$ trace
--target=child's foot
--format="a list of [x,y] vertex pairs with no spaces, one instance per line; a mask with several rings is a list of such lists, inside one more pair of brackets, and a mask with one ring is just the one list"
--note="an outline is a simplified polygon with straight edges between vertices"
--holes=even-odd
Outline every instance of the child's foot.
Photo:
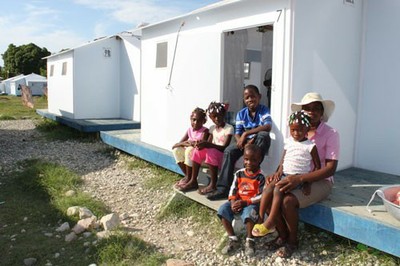
[[198,183],[196,182],[189,182],[177,188],[181,191],[184,192],[192,190],[198,189]]
[[175,183],[175,187],[179,189],[179,187],[183,186],[184,185],[188,182],[189,182],[189,179],[186,177],[185,177],[181,179]]
[[234,240],[230,238],[228,238],[228,241],[225,247],[221,249],[221,254],[226,255],[230,255],[240,247],[240,244],[238,240]]
[[261,237],[271,233],[275,232],[275,228],[272,228],[270,229],[264,226],[266,225],[263,224],[255,224],[252,230],[252,235],[257,237]]
[[206,187],[205,187],[201,189],[198,190],[198,193],[202,195],[205,195],[213,192],[216,191],[216,188],[212,186],[208,186]]

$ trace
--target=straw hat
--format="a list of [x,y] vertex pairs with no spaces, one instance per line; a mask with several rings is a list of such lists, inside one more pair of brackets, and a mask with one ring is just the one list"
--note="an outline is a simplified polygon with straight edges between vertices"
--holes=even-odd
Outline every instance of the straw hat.
[[326,123],[333,112],[335,107],[335,103],[333,101],[329,100],[323,100],[322,96],[318,93],[314,92],[310,92],[310,93],[305,94],[300,103],[292,103],[291,107],[292,111],[298,111],[302,110],[302,106],[314,102],[321,102],[324,108],[324,112],[322,118],[322,120]]

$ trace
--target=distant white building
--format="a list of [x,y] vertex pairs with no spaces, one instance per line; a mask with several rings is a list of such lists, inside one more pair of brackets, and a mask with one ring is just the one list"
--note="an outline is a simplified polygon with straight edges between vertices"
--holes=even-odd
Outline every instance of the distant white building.
[[0,90],[5,93],[7,94],[11,94],[11,82],[16,79],[18,79],[24,76],[25,75],[21,74],[4,80],[0,83]]
[[46,77],[34,73],[27,75],[23,75],[15,77],[10,81],[10,91],[8,94],[17,96],[21,96],[21,85],[25,85],[30,87],[33,96],[34,95],[39,96],[44,94],[44,91],[47,86],[47,81]]
[[48,93],[48,112],[74,119],[119,118],[140,121],[140,41],[138,36],[140,31],[134,33],[126,33],[98,39],[94,41],[47,57]]

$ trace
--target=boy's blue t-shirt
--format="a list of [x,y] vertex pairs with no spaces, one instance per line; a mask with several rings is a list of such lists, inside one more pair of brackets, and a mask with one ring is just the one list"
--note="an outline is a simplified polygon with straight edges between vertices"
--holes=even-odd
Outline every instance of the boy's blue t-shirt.
[[[254,119],[250,117],[248,106],[239,111],[236,116],[235,134],[239,135],[243,134],[244,131],[247,131],[262,125],[272,124],[272,121],[269,108],[267,106],[259,104],[257,108],[256,113],[254,117]],[[254,134],[251,135],[246,138],[252,138],[256,135]]]

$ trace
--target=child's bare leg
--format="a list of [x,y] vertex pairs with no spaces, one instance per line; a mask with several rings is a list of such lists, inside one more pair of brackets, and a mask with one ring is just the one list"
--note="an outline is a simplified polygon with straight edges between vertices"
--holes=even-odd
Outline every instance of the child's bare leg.
[[178,187],[188,182],[189,180],[189,179],[186,173],[187,171],[186,166],[183,162],[179,162],[177,163],[181,170],[184,174],[185,176],[183,178],[176,182],[176,186],[178,186]]
[[[179,189],[182,191],[185,191],[193,189],[197,189],[198,187],[197,176],[196,178],[192,178],[194,177],[190,175],[189,178],[188,182],[182,185],[181,185]],[[191,174],[192,174],[192,167],[187,166],[187,172]]]
[[246,219],[245,221],[246,233],[246,237],[249,238],[253,238],[252,231],[253,228],[255,224],[251,219]]
[[265,213],[266,215],[267,210],[270,210],[273,196],[273,191],[275,187],[276,181],[272,181],[270,184],[266,185],[263,191],[261,201],[260,200],[259,218],[258,223],[263,223],[265,218]]
[[273,191],[273,196],[272,201],[271,210],[266,221],[263,223],[266,228],[271,229],[275,228],[278,217],[281,215],[280,211],[283,199],[283,193],[279,190],[280,189],[275,187]]
[[233,236],[235,235],[233,227],[231,222],[230,222],[224,218],[222,216],[221,221],[228,235],[229,236]]
[[200,190],[200,194],[206,194],[216,190],[216,184],[217,180],[218,168],[217,166],[209,165],[208,165],[210,172],[210,182],[207,186]]

